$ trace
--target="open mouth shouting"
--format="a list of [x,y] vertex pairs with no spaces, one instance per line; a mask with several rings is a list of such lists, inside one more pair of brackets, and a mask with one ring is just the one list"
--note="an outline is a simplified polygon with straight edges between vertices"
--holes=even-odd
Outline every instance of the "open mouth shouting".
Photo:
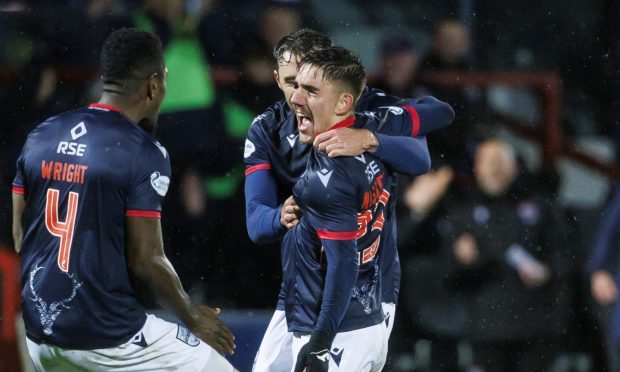
[[306,115],[300,111],[296,111],[297,120],[297,124],[299,132],[303,134],[311,136],[313,133],[313,124],[314,124],[311,116],[307,115]]

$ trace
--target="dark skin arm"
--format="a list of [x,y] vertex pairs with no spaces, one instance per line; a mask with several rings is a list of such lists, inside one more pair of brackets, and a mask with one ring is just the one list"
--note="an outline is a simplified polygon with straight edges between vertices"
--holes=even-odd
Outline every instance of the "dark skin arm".
[[17,254],[19,254],[23,237],[23,226],[22,221],[23,215],[25,208],[25,198],[23,194],[12,193],[13,213],[12,234],[14,242],[14,248]]
[[160,220],[155,218],[127,217],[126,222],[126,240],[128,268],[130,273],[134,279],[147,286],[154,295],[161,306],[175,315],[187,326],[190,331],[221,354],[228,353],[233,355],[235,347],[233,335],[223,324],[217,316],[220,310],[193,304],[183,287],[173,267],[167,258],[164,252]]

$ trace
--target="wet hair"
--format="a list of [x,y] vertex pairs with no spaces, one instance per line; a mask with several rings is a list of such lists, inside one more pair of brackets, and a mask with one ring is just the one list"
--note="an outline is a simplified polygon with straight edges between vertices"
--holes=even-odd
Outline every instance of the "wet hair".
[[[273,55],[276,63],[289,62],[292,55],[302,58],[301,57],[313,50],[328,47],[334,45],[334,43],[332,39],[320,32],[307,28],[303,28],[280,39],[274,48]],[[288,52],[290,53],[287,60],[284,55]]]
[[352,52],[342,47],[335,46],[310,51],[302,57],[298,65],[298,71],[307,64],[323,71],[323,79],[344,83],[348,85],[357,102],[366,83],[366,72],[358,56]]
[[101,80],[104,85],[115,85],[119,86],[124,90],[133,87],[136,81],[144,80],[154,73],[156,73],[162,78],[165,70],[162,45],[158,35],[133,28],[122,28],[113,32],[108,36],[103,45],[101,55]]

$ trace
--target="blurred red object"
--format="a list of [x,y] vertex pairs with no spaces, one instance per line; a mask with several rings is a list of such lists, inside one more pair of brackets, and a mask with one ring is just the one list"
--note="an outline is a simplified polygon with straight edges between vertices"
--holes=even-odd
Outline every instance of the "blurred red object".
[[16,326],[15,319],[19,315],[20,311],[19,272],[19,259],[12,249],[0,245],[0,307],[1,311],[0,316],[0,370],[5,371],[21,371],[17,345]]

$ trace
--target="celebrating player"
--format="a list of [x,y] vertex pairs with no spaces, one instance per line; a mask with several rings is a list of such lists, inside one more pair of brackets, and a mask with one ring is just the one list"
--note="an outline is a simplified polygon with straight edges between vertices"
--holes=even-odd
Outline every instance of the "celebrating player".
[[[383,367],[387,353],[387,341],[381,304],[381,278],[379,266],[384,244],[380,239],[387,213],[394,203],[392,196],[394,190],[393,175],[378,157],[368,153],[353,157],[346,156],[332,158],[317,150],[312,150],[304,174],[293,187],[293,196],[303,213],[296,227],[287,233],[282,244],[282,263],[284,276],[285,312],[289,330],[294,333],[292,349],[296,361],[294,371],[327,371],[330,364],[334,370],[353,371],[379,371]],[[291,100],[298,118],[299,137],[301,142],[311,144],[317,135],[330,129],[353,126],[374,129],[381,127],[389,134],[404,136],[412,133],[414,124],[409,108],[387,111],[382,115],[354,114],[354,110],[365,83],[365,72],[357,56],[342,47],[329,47],[309,52],[300,60],[295,89]]]
[[[101,55],[103,94],[100,102],[55,116],[42,123],[30,133],[17,163],[18,172],[13,184],[13,232],[16,249],[21,256],[22,302],[29,354],[38,370],[157,370],[232,371],[233,367],[219,353],[234,353],[233,336],[217,317],[219,310],[193,304],[182,287],[175,271],[164,254],[160,221],[161,204],[170,183],[170,162],[168,152],[152,136],[166,88],[166,71],[160,40],[153,34],[132,29],[121,29],[111,34],[105,42]],[[188,328],[146,314],[136,298],[130,278],[146,286],[163,306],[179,318]]]
[[[282,39],[273,52],[277,63],[275,78],[285,97],[258,116],[249,130],[244,155],[246,170],[246,211],[248,234],[257,245],[280,241],[286,232],[298,222],[299,210],[290,196],[293,185],[303,172],[312,146],[300,142],[295,115],[291,109],[291,99],[296,83],[298,61],[311,50],[332,46],[332,40],[324,35],[310,29],[302,29]],[[382,133],[382,127],[375,131],[342,127],[317,135],[315,145],[332,156],[345,155],[359,155],[366,151],[371,152],[391,168],[403,173],[418,175],[428,170],[430,160],[424,137],[390,136]],[[284,290],[279,295],[278,304],[255,359],[254,371],[290,371],[292,367],[291,348],[293,335],[288,331],[284,311]],[[393,324],[394,307],[397,301],[400,279],[400,266],[396,249],[395,220],[393,210],[386,214],[386,225],[381,235],[386,248],[381,260],[393,263],[381,265],[383,281],[382,293],[388,337]],[[450,106],[431,97],[408,101],[415,127],[414,132],[420,135],[451,124],[455,114]],[[389,96],[380,91],[365,87],[356,107],[356,111],[399,110],[404,102],[399,98]]]

